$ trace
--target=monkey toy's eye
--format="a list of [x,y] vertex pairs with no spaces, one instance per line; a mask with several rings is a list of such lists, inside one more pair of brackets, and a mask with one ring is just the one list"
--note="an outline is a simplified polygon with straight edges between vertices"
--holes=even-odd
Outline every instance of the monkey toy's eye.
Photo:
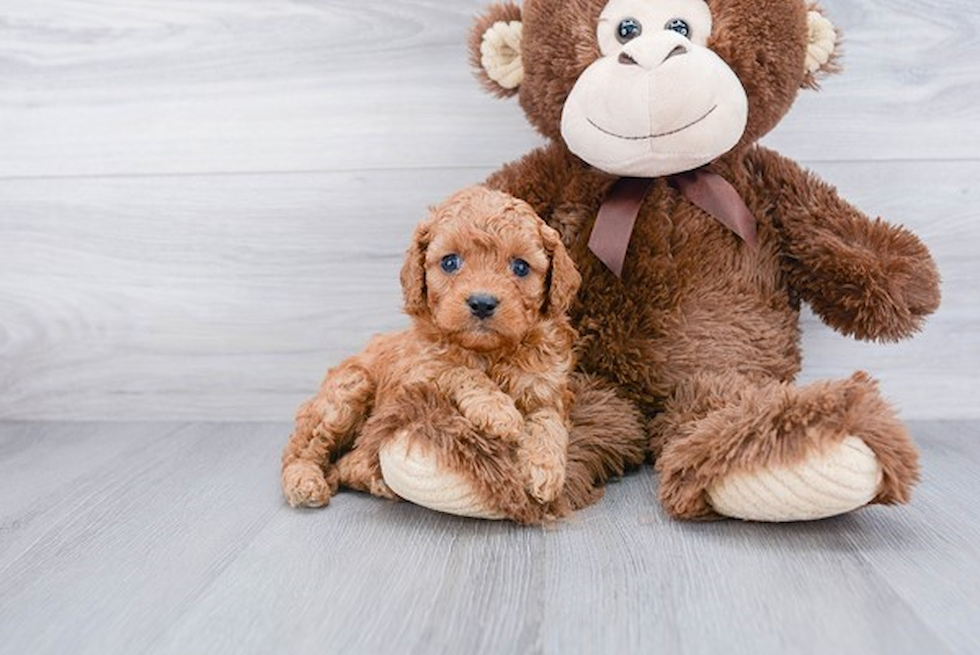
[[617,28],[617,38],[619,42],[624,44],[633,39],[641,35],[642,31],[642,26],[640,22],[633,18],[624,18],[619,24]]
[[452,274],[459,270],[462,264],[462,260],[458,254],[453,253],[444,256],[441,260],[440,266],[443,271],[448,274]]
[[678,18],[673,18],[664,25],[666,30],[674,31],[680,34],[686,38],[690,38],[691,31],[689,25],[685,20]]
[[526,277],[530,273],[531,267],[527,262],[521,259],[514,259],[511,263],[511,269],[516,276],[521,278]]

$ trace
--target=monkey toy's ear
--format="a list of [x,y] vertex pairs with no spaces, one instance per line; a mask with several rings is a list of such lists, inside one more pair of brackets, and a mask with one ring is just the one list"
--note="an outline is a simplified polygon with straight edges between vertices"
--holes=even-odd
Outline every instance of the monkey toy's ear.
[[819,78],[829,74],[839,72],[840,67],[837,61],[839,49],[839,35],[837,30],[830,20],[825,17],[821,8],[814,4],[809,7],[807,19],[809,37],[805,65],[805,74],[803,88],[817,89]]
[[500,97],[508,97],[516,94],[523,79],[523,67],[521,49],[522,27],[520,7],[513,3],[494,4],[482,15],[477,18],[473,26],[470,38],[470,58],[476,74],[485,88],[492,93]]

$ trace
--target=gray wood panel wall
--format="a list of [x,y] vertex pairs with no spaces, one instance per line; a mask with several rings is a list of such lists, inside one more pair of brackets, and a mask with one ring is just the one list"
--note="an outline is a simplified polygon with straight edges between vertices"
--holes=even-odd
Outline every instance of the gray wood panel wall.
[[[256,0],[248,3],[190,0],[136,4],[119,0],[76,2],[0,0],[0,419],[141,419],[288,420],[297,404],[312,391],[327,366],[359,348],[370,334],[402,326],[396,273],[411,229],[429,205],[540,143],[515,104],[486,97],[470,75],[464,46],[471,17],[486,3],[478,0]],[[870,369],[907,417],[980,417],[980,321],[977,253],[980,223],[980,13],[974,0],[823,0],[832,19],[845,31],[845,72],[806,94],[766,143],[814,168],[865,211],[911,227],[931,245],[944,277],[944,306],[918,338],[895,346],[851,342],[806,316],[806,380]]]

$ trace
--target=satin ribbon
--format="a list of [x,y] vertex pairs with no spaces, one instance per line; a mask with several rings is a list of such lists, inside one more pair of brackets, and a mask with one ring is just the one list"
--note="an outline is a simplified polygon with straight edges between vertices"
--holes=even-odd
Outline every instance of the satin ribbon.
[[[621,178],[611,188],[600,209],[592,230],[588,244],[589,248],[616,276],[621,278],[627,250],[641,205],[654,182],[653,178]],[[668,177],[668,183],[677,188],[685,198],[727,227],[754,249],[757,244],[757,221],[735,188],[720,175],[703,169],[693,171]]]

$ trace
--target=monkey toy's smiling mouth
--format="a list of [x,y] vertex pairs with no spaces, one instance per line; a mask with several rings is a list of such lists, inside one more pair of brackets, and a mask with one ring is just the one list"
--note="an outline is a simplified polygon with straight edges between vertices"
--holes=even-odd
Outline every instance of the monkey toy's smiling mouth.
[[663,132],[637,136],[631,136],[621,135],[606,129],[599,125],[590,118],[586,117],[587,122],[603,133],[616,138],[632,141],[636,141],[652,139],[664,137],[679,133],[703,121],[717,109],[717,105],[713,105],[710,109],[698,118],[680,127]]

